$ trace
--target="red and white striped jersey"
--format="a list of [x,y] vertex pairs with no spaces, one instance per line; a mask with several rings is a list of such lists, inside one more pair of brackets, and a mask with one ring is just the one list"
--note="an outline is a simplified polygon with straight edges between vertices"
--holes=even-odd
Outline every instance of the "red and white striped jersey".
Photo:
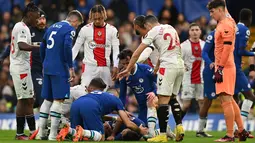
[[118,37],[119,37],[117,29],[113,26],[109,24],[105,23],[105,27],[97,27],[92,24],[94,23],[90,23],[82,27],[79,33],[75,44],[72,50],[73,54],[73,59],[75,59],[78,53],[80,48],[83,47],[84,49],[84,56],[83,63],[88,65],[97,66],[110,66],[110,56],[112,50],[113,52],[113,56],[114,66],[117,67],[118,65],[118,59],[117,57],[119,53],[119,41]]
[[184,74],[184,76],[183,80],[190,81],[191,84],[198,84],[203,83],[202,72],[204,67],[204,63],[202,57],[202,50],[204,46],[205,42],[202,40],[198,40],[200,41],[196,43],[189,41],[191,40],[187,40],[182,43],[181,42],[182,57],[184,61],[185,66],[187,70]]
[[160,67],[165,68],[184,68],[183,59],[182,61],[181,55],[181,51],[180,46],[179,37],[175,29],[171,26],[166,24],[166,25],[161,24],[152,28],[144,38],[142,41],[143,44],[149,45],[153,43],[156,49],[158,49],[159,53]]
[[31,36],[30,31],[26,24],[23,22],[20,22],[16,23],[12,31],[11,41],[10,56],[10,73],[20,74],[22,73],[26,73],[30,72],[30,53],[32,52],[20,50],[18,44],[19,42],[23,42],[29,44],[30,46],[31,42]]

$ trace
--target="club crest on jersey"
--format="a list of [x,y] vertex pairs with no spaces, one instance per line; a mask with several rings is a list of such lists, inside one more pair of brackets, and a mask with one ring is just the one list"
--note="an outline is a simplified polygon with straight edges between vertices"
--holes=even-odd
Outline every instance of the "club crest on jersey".
[[139,78],[139,82],[142,83],[145,81],[141,78]]
[[101,30],[100,32],[99,30],[97,34],[99,35],[97,36],[99,36],[103,35],[102,34]]
[[31,37],[34,37],[35,35],[34,31],[31,35]]

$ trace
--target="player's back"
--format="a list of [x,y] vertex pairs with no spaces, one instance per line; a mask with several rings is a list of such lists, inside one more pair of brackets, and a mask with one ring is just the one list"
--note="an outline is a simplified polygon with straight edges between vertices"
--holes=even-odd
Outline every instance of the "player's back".
[[19,49],[18,44],[19,42],[23,42],[29,44],[31,44],[31,36],[29,28],[28,28],[24,22],[20,22],[16,23],[12,31],[10,54],[10,72],[12,73],[16,73],[20,74],[21,73],[25,73],[30,72],[30,52],[28,51],[24,51]]
[[110,113],[117,110],[124,110],[124,107],[122,103],[119,98],[114,95],[109,93],[96,90],[96,91],[91,92],[85,96],[83,96],[76,100],[79,100],[83,98],[91,98],[95,100],[96,102],[97,100],[97,102],[100,107],[101,114],[102,116]]
[[160,67],[167,68],[184,68],[184,64],[182,59],[181,56],[181,51],[179,37],[177,32],[172,26],[165,24],[167,25],[159,25],[152,28],[145,37],[143,41],[144,44],[153,42],[154,46],[159,50],[160,55],[159,60],[160,58]]
[[238,29],[236,33],[235,48],[234,54],[235,58],[236,70],[240,70],[241,72],[242,56],[240,53],[241,49],[246,47],[247,43],[246,42],[248,41],[250,33],[249,29],[242,23],[238,23],[237,26]]
[[230,54],[227,60],[225,67],[233,67],[235,66],[234,59],[234,50],[235,40],[236,26],[235,21],[230,17],[228,17],[218,23],[215,34],[215,60],[216,66],[219,65],[220,61],[222,56],[227,56],[223,54],[224,43],[229,44],[231,44]]
[[[75,35],[75,31],[73,27],[66,21],[62,21],[54,24],[49,28],[48,29],[44,36],[44,40],[45,39],[47,44],[45,52],[45,57],[43,62],[44,74],[54,75],[58,75],[67,76],[69,73],[69,69],[67,61],[65,58],[65,49],[64,49],[66,42],[72,43],[72,41],[66,39],[70,38],[70,36],[74,36]],[[72,31],[71,34],[73,35],[68,35],[69,32]]]

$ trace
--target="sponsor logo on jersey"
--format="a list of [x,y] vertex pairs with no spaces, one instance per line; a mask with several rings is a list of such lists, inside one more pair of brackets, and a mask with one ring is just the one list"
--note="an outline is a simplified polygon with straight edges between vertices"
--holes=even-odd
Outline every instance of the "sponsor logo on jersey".
[[133,86],[132,88],[134,91],[135,92],[138,94],[140,94],[144,92],[144,88],[140,85],[136,86]]
[[91,40],[88,44],[89,48],[93,49],[97,47],[98,48],[107,48],[111,46],[109,45],[101,44],[97,44],[95,41]]

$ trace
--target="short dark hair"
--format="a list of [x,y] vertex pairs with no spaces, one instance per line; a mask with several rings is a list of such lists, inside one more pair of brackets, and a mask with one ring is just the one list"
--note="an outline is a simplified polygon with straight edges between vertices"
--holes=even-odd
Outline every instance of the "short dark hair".
[[210,10],[214,8],[223,7],[224,9],[226,5],[224,1],[222,0],[213,0],[209,2],[207,6],[208,9]]
[[89,85],[90,86],[94,86],[94,87],[102,89],[102,90],[106,88],[107,86],[104,81],[100,78],[96,78],[92,79]]
[[145,18],[144,23],[157,23],[158,21],[157,17],[153,15],[147,15]]
[[81,13],[77,10],[73,10],[68,13],[67,17],[76,16],[81,23],[83,23],[83,17]]
[[199,25],[196,23],[194,22],[189,25],[189,29],[190,29],[195,26],[197,26],[201,29]]
[[141,15],[137,16],[134,20],[134,24],[137,25],[142,28],[146,28],[144,27],[145,17],[144,15]]
[[23,17],[27,16],[27,13],[32,12],[39,12],[39,8],[37,7],[33,1],[30,2],[30,4],[29,2],[25,8],[23,15]]
[[130,130],[131,131],[127,131],[126,134],[122,135],[122,139],[125,141],[139,141],[141,137],[141,135],[134,131]]
[[129,56],[131,59],[133,52],[129,49],[125,49],[121,51],[118,56],[119,60],[127,59]]
[[252,11],[251,10],[247,8],[244,8],[240,11],[239,16],[239,20],[242,21],[248,21],[252,16]]

